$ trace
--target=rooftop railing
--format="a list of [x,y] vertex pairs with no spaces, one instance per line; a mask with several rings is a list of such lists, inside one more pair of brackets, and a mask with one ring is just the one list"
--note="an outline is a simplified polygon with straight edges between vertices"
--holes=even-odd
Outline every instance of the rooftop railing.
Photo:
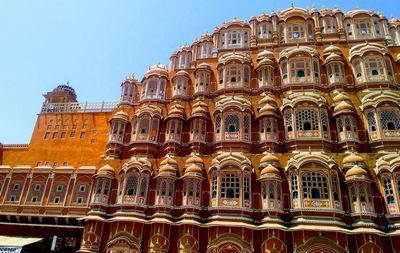
[[56,103],[46,103],[42,106],[41,111],[41,113],[76,113],[99,112],[109,112],[114,110],[117,106],[119,102],[120,101],[104,101],[100,102],[78,102]]

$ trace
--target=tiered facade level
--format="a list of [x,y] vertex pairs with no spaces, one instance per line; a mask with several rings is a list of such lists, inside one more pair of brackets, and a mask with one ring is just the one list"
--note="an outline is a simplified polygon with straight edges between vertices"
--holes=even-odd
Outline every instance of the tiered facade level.
[[61,85],[47,94],[29,145],[1,145],[0,150],[0,208],[1,232],[16,235],[33,234],[44,236],[79,237],[78,252],[183,252],[187,253],[314,252],[400,252],[400,65],[400,21],[393,18],[389,21],[382,15],[358,9],[344,13],[338,9],[305,9],[292,7],[278,13],[264,14],[246,21],[235,20],[224,23],[211,34],[204,34],[190,46],[183,46],[171,55],[169,67],[157,64],[148,70],[140,82],[131,76],[122,82],[119,103],[78,103],[73,88]]

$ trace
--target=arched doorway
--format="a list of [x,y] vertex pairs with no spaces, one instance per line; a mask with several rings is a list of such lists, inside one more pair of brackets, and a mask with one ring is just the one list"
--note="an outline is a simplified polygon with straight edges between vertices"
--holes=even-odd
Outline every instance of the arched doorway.
[[244,239],[237,235],[232,233],[228,233],[220,235],[210,243],[208,249],[207,248],[207,253],[250,253],[254,252],[252,245],[249,244],[249,242],[244,240]]
[[262,251],[264,253],[286,253],[286,245],[280,240],[276,237],[272,237],[263,242]]
[[298,246],[295,251],[297,253],[346,253],[345,249],[332,240],[328,238],[324,237],[315,237],[306,241],[305,243]]
[[107,244],[107,253],[138,253],[140,252],[139,248],[140,248],[138,239],[126,232],[120,232],[115,235],[111,238]]

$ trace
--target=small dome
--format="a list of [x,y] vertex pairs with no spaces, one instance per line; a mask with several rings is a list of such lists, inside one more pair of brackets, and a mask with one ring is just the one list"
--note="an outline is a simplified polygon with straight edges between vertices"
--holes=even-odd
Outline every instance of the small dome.
[[331,53],[325,60],[325,64],[326,64],[333,61],[343,61],[343,57],[335,53]]
[[201,164],[205,163],[203,161],[203,159],[202,159],[198,156],[194,154],[186,160],[186,164],[197,164],[201,163]]
[[354,111],[354,106],[348,103],[349,102],[341,101],[339,104],[334,107],[334,113],[336,113],[348,111]]
[[202,63],[200,64],[196,67],[196,68],[195,72],[199,70],[206,70],[211,71],[211,66],[207,63]]
[[209,112],[208,107],[208,105],[202,101],[200,100],[198,100],[193,104],[191,113],[191,117],[207,117],[205,118],[209,117],[207,116]]
[[280,171],[275,167],[271,165],[268,165],[268,166],[262,169],[260,175],[261,178],[267,176],[267,174],[271,174],[280,176]]
[[53,89],[53,92],[58,93],[66,93],[72,97],[74,101],[75,99],[76,101],[77,96],[74,89],[70,86],[67,84],[69,83],[62,85],[58,85],[57,87]]
[[183,106],[177,103],[174,103],[170,108],[168,112],[168,117],[172,117],[185,118],[186,114],[185,110]]
[[190,173],[190,174],[194,173],[192,174],[198,174],[202,175],[202,169],[198,166],[193,164],[191,165],[187,168],[185,170],[184,174],[186,175]]
[[337,54],[342,54],[342,52],[340,48],[336,46],[332,45],[331,45],[327,47],[323,50],[323,55],[328,55],[332,53]]
[[276,109],[277,111],[276,107],[273,106],[269,104],[265,104],[259,111],[260,115],[276,114]]
[[172,157],[166,157],[166,160],[165,158],[162,162],[161,160],[160,166],[167,165],[167,164],[172,166],[177,167],[178,165],[177,161],[176,160],[171,158]]
[[125,83],[137,83],[138,81],[135,77],[134,75],[131,75],[127,76],[123,82],[122,81],[121,86]]
[[268,94],[266,94],[260,101],[259,99],[258,105],[260,106],[266,103],[270,104],[275,105],[277,104],[274,98],[272,97]]
[[184,70],[181,70],[177,72],[174,78],[180,76],[186,77],[186,78],[190,79],[190,76],[188,72]]
[[343,163],[346,164],[354,164],[365,163],[364,159],[360,156],[354,153],[352,153],[348,156],[347,156],[343,159]]
[[257,65],[256,69],[258,69],[262,66],[273,66],[271,67],[275,68],[274,65],[274,61],[270,59],[266,58],[265,58],[261,60]]
[[125,121],[129,121],[129,115],[123,111],[121,109],[120,111],[114,114],[111,119],[120,119]]
[[345,175],[346,179],[353,176],[362,177],[360,176],[364,177],[369,178],[368,172],[364,169],[356,165],[355,164],[352,168],[347,171]]
[[341,92],[337,94],[333,99],[334,102],[346,101],[350,100],[350,97],[345,94],[346,93]]
[[261,158],[260,163],[263,164],[268,164],[279,163],[279,159],[275,156],[269,153],[267,154]]
[[261,51],[259,54],[258,52],[257,59],[257,60],[261,60],[266,58],[273,59],[274,59],[274,55],[273,52],[266,50]]
[[159,175],[163,174],[167,174],[176,175],[176,169],[170,165],[168,164],[167,164],[163,166],[159,169]]
[[114,170],[110,165],[107,164],[105,165],[98,170],[96,174],[99,175],[108,175],[113,176],[115,175],[115,171]]
[[146,71],[144,75],[144,78],[147,78],[154,75],[161,77],[169,78],[168,77],[168,69],[166,65],[157,64],[150,67],[149,70]]

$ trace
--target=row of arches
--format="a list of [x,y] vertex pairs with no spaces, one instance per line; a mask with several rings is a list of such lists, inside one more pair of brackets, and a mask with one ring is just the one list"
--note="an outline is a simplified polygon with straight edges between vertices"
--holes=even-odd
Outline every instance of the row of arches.
[[[217,238],[209,242],[206,253],[251,253],[255,251],[252,244],[235,234],[227,233],[218,236]],[[348,246],[343,246],[329,238],[325,237],[312,237],[293,249],[293,252],[302,253],[318,253],[322,252],[333,253],[343,253],[348,252]],[[107,243],[107,253],[118,253],[122,252],[127,253],[139,253],[142,245],[138,239],[125,232],[120,232],[113,236]],[[284,242],[274,235],[271,238],[267,239],[262,243],[261,252],[270,253],[284,253],[289,252]],[[199,243],[196,238],[189,234],[190,235],[183,235],[178,241],[177,252],[188,253],[199,253]],[[170,245],[167,243],[168,239],[162,235],[156,235],[149,240],[149,252],[168,252]],[[371,240],[361,245],[357,252],[383,253],[383,249]]]
[[[361,43],[350,48],[350,56],[348,60],[344,57],[342,50],[338,47],[333,45],[324,48],[322,58],[315,48],[306,46],[290,47],[282,50],[276,60],[273,52],[265,50],[258,53],[255,65],[249,54],[244,52],[229,52],[220,54],[215,72],[209,64],[205,63],[199,64],[191,75],[187,70],[178,70],[172,79],[171,98],[175,99],[182,98],[187,99],[191,96],[204,96],[211,92],[219,92],[229,90],[236,90],[249,91],[254,88],[251,83],[253,72],[257,72],[255,79],[257,79],[256,89],[295,89],[307,85],[312,85],[322,88],[326,86],[332,87],[353,85],[353,82],[358,88],[378,83],[385,84],[390,84],[396,81],[393,65],[394,60],[386,46],[378,43]],[[150,68],[143,79],[140,97],[141,101],[166,99],[166,91],[169,80],[167,66],[157,65]],[[121,101],[131,103],[136,100],[134,92],[137,88],[137,81],[133,78],[129,78],[122,83]],[[216,82],[215,89],[211,84]]]
[[[118,176],[118,192],[116,204],[124,206],[129,205],[145,207],[150,206],[172,209],[177,205],[194,210],[200,210],[205,204],[211,209],[233,209],[252,210],[257,205],[262,212],[271,212],[282,213],[286,207],[292,210],[326,210],[330,212],[342,212],[345,206],[352,214],[375,215],[375,207],[379,208],[379,212],[399,213],[397,206],[399,199],[398,195],[399,177],[397,170],[399,168],[398,155],[383,156],[377,163],[381,164],[377,173],[381,181],[382,195],[385,199],[385,207],[379,207],[371,185],[373,181],[365,161],[361,156],[353,153],[343,159],[343,168],[340,169],[333,159],[322,153],[298,154],[291,158],[285,168],[281,166],[278,158],[271,154],[266,154],[260,161],[260,166],[258,170],[253,168],[250,159],[240,152],[223,152],[214,158],[210,167],[206,168],[203,161],[200,157],[193,155],[186,160],[183,176],[179,177],[177,161],[168,156],[160,164],[156,176],[152,170],[152,164],[145,158],[133,158],[124,164]],[[111,167],[105,166],[99,170],[92,198],[92,204],[108,205],[111,182],[116,175]],[[396,168],[396,173],[388,172],[386,168],[387,160]],[[182,193],[177,195],[176,188]],[[207,169],[209,177],[204,173]],[[149,192],[154,192],[150,198]]]

